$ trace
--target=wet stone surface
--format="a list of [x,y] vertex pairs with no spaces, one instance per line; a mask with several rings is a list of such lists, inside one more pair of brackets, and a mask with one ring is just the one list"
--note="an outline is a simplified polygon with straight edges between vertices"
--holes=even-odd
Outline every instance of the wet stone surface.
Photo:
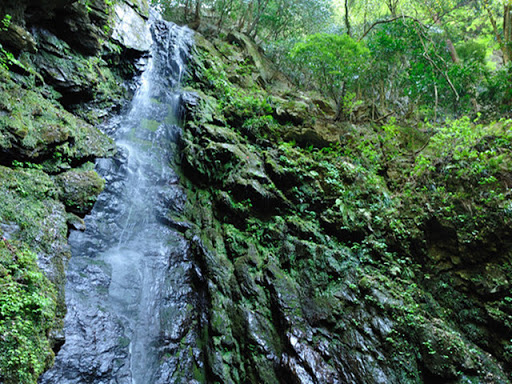
[[191,43],[191,31],[156,19],[153,25],[153,34],[156,38],[151,57],[141,78],[139,88],[130,107],[125,114],[111,120],[104,129],[114,133],[119,150],[114,158],[98,160],[96,170],[106,181],[106,189],[99,197],[91,214],[85,218],[86,231],[71,233],[70,240],[72,256],[69,266],[66,299],[68,313],[65,320],[65,343],[57,354],[55,366],[41,378],[40,383],[129,383],[136,384],[178,382],[192,378],[193,367],[202,367],[202,352],[197,346],[199,316],[196,307],[198,300],[194,287],[195,267],[191,258],[189,242],[178,232],[167,225],[167,218],[181,211],[186,199],[173,167],[177,140],[180,134],[176,113],[180,97],[177,88],[185,63],[188,47]]

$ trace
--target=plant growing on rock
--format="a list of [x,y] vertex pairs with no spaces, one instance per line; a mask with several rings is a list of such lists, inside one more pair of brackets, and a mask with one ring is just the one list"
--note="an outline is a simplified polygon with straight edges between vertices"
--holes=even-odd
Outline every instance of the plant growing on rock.
[[[2,44],[0,44],[0,66],[5,68],[8,69],[8,65],[14,57],[13,57],[12,53],[11,53],[7,51],[3,48]],[[0,32],[6,32],[9,27],[10,26],[12,17],[8,14],[6,14],[3,18],[0,23]]]
[[47,335],[53,324],[55,318],[56,302],[54,287],[40,271],[36,263],[36,256],[17,242],[12,242],[2,238],[0,242],[0,382],[8,384],[13,383],[36,383],[38,376],[52,363],[53,355]]

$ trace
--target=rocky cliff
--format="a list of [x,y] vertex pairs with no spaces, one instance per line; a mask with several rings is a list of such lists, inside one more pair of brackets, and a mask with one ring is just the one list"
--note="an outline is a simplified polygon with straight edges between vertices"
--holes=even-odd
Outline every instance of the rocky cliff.
[[2,237],[0,244],[0,381],[7,383],[32,383],[52,362],[54,353],[62,343],[62,321],[66,310],[64,300],[65,269],[70,255],[67,236],[70,229],[83,229],[83,216],[91,209],[105,182],[94,172],[94,158],[112,156],[116,150],[113,141],[95,127],[110,113],[116,110],[131,92],[127,82],[138,72],[135,64],[148,50],[147,28],[148,4],[143,1],[16,1],[1,2],[2,29],[0,33],[0,197],[0,233]]
[[208,304],[208,329],[204,330],[208,365],[206,382],[242,383],[510,383],[512,325],[510,214],[510,121],[479,127],[466,120],[449,123],[443,128],[398,126],[393,123],[368,124],[334,123],[332,107],[315,95],[301,92],[288,83],[247,37],[232,32],[223,40],[198,34],[195,59],[192,64],[191,91],[183,140],[183,170],[190,193],[186,215],[194,224],[185,232],[195,246]]

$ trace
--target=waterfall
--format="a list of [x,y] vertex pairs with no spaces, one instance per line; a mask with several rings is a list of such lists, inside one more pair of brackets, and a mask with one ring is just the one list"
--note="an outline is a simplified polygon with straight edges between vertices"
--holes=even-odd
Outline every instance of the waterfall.
[[201,353],[195,345],[197,316],[195,309],[196,298],[192,285],[193,265],[189,255],[189,245],[183,236],[165,224],[169,209],[179,210],[186,201],[173,166],[180,132],[179,121],[180,94],[179,87],[192,41],[192,31],[153,17],[151,29],[153,40],[151,55],[140,79],[140,86],[126,112],[108,122],[103,129],[113,135],[120,151],[115,158],[98,160],[96,169],[106,180],[107,184],[90,215],[86,219],[86,232],[71,232],[70,239],[72,254],[67,275],[66,296],[65,341],[56,357],[55,366],[41,377],[40,382],[45,384],[94,383],[145,384],[179,382],[193,378],[191,371],[201,367]]

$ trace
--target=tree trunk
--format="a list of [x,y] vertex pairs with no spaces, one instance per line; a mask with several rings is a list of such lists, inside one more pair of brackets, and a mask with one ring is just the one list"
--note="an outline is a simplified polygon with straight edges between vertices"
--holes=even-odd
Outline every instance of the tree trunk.
[[200,16],[201,2],[201,0],[196,0],[195,15],[196,20],[199,20]]
[[458,64],[460,63],[460,58],[459,58],[454,45],[445,29],[442,24],[441,20],[438,14],[437,14],[433,16],[433,17],[435,24],[439,26],[445,31],[446,41],[447,48],[449,52],[453,63]]
[[398,0],[388,0],[386,4],[391,14],[391,17],[395,17],[397,16]]
[[381,80],[380,83],[380,95],[381,105],[384,111],[385,111],[387,107],[386,104],[386,97],[384,80]]
[[337,111],[336,112],[335,121],[342,121],[346,119],[345,107],[344,102],[346,94],[346,85],[347,84],[343,83],[341,96],[336,100]]
[[190,6],[190,0],[188,0],[185,2],[184,15],[184,21],[187,22],[188,22],[188,17]]
[[345,0],[345,22],[348,36],[351,36],[351,28],[349,16],[349,3],[348,5],[349,0]]
[[434,84],[435,96],[434,116],[434,122],[437,122],[437,118],[438,104],[439,99],[438,96],[438,89],[436,84]]
[[199,27],[200,21],[200,20],[201,0],[196,0],[194,15],[194,19],[193,22],[194,26],[191,28],[195,29]]
[[240,18],[238,25],[238,31],[242,33],[245,26],[245,24],[252,13],[253,4],[252,0],[247,6],[247,7],[244,11],[243,7],[244,9],[243,5],[241,6],[242,10],[242,15]]
[[252,23],[247,32],[248,35],[254,39],[255,39],[257,34],[261,18],[264,14],[269,2],[269,0],[258,0],[257,3],[257,8],[256,13],[253,19]]
[[228,8],[226,3],[224,1],[221,5],[221,8],[217,24],[217,34],[219,34],[222,28],[223,23],[224,21],[224,17],[226,13]]
[[[503,56],[503,62],[505,66],[509,63],[511,56],[511,50],[512,36],[510,36],[511,20],[510,8],[512,0],[507,0],[507,3],[504,7],[504,17],[503,22],[504,34],[503,39],[498,30],[496,20],[492,12],[489,4],[489,0],[483,0],[483,4],[488,14],[494,33],[496,39],[500,46]],[[509,35],[507,41],[507,37],[505,34],[505,29],[507,29]]]
[[502,48],[504,60],[504,64],[508,64],[508,63],[512,58],[512,1],[509,0],[504,7],[503,26],[503,48]]
[[449,37],[447,37],[446,40],[447,47],[449,51],[453,63],[458,64],[460,63],[460,58],[459,58],[453,43]]

